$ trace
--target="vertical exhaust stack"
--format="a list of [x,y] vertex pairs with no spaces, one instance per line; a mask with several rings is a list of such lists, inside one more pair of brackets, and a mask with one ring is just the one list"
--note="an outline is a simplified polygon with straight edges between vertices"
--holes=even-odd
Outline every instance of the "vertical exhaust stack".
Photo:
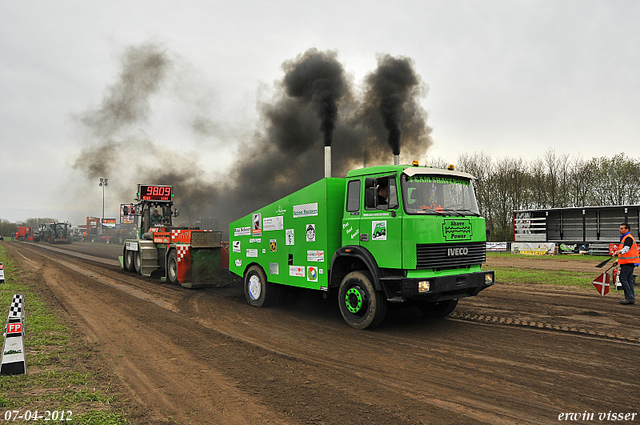
[[331,177],[331,146],[325,146],[325,177]]
[[394,160],[394,165],[399,165],[399,156],[398,154],[394,154],[393,156]]

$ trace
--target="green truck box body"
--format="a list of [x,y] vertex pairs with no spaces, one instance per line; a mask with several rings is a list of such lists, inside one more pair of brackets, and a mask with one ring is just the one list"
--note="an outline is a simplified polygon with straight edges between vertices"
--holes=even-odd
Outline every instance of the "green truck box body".
[[[486,239],[485,219],[472,215],[424,215],[408,214],[404,207],[405,198],[399,194],[404,171],[408,166],[380,166],[351,171],[345,178],[325,178],[230,224],[231,243],[230,270],[241,276],[251,264],[260,264],[270,282],[316,289],[326,289],[328,285],[328,272],[334,252],[340,247],[352,245],[361,246],[371,253],[380,268],[402,270],[406,277],[428,277],[481,271],[479,266],[484,260],[484,246]],[[365,208],[365,178],[387,176],[396,182],[397,206],[386,210]],[[449,246],[482,248],[482,258],[475,256],[475,264],[461,264],[461,268],[451,267],[451,256],[445,257],[446,264],[421,260],[421,256],[433,257],[433,252],[420,253],[428,246],[444,249]],[[347,211],[345,199],[348,183],[360,181],[360,192],[356,211]],[[310,224],[316,236],[310,239],[307,235]],[[434,169],[434,173],[447,171]]]
[[338,178],[325,178],[308,186],[230,224],[230,239],[229,268],[231,272],[241,276],[250,265],[259,264],[264,270],[269,281],[275,283],[320,290],[326,290],[328,286],[328,272],[333,254],[341,245],[341,222],[345,190],[345,180]]

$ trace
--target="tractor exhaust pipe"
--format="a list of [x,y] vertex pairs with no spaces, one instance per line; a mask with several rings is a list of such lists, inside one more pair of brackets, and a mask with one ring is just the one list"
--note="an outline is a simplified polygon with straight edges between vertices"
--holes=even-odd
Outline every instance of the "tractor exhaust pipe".
[[325,177],[331,177],[331,146],[325,146]]
[[393,159],[394,157],[394,165],[400,165],[399,162],[399,155],[395,154],[394,153]]

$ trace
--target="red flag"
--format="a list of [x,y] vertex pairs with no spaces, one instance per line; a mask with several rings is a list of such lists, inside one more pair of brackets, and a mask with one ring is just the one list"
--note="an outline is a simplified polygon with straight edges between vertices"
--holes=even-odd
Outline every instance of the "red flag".
[[592,282],[593,284],[601,295],[604,296],[608,294],[609,293],[610,285],[610,276],[605,272],[600,275]]

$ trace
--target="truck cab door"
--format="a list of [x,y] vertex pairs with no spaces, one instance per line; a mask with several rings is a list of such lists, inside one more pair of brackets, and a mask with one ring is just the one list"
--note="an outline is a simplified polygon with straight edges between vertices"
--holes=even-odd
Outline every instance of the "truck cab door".
[[[356,177],[347,182],[346,204],[342,224],[342,245],[359,245],[367,249],[374,257],[379,267],[390,268],[401,268],[402,252],[401,248],[402,234],[402,215],[399,208],[396,179],[395,174],[377,177]],[[379,188],[388,185],[388,198],[383,202],[378,202]]]
[[361,210],[363,194],[362,183],[360,179],[357,178],[347,181],[347,192],[346,196],[345,209],[342,222],[342,246],[353,245],[359,245],[360,226]]
[[402,216],[399,206],[396,174],[392,174],[374,178],[365,178],[363,182],[364,198],[361,210],[359,244],[373,254],[380,268],[402,268]]

